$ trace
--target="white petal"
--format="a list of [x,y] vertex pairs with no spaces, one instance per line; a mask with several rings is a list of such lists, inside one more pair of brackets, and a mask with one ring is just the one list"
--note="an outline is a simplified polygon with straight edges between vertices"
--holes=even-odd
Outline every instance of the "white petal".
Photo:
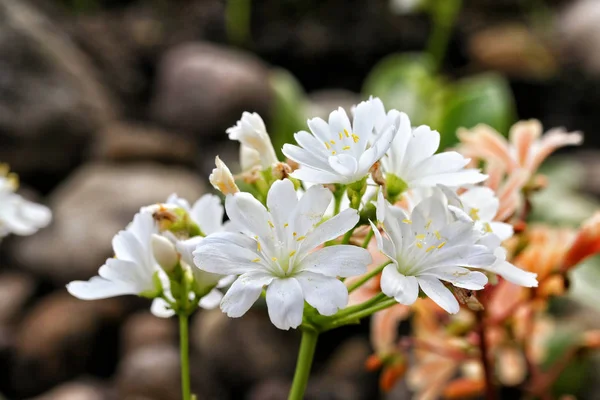
[[20,209],[21,216],[37,229],[47,226],[51,222],[52,214],[49,208],[43,205],[39,204],[23,199]]
[[124,295],[136,295],[138,292],[136,287],[125,282],[113,282],[98,276],[94,276],[88,281],[74,281],[67,284],[66,288],[71,295],[83,300],[93,300],[102,299]]
[[[263,268],[261,263],[252,261],[261,257],[258,253],[248,248],[239,246],[233,242],[208,240],[212,237],[210,236],[203,240],[193,253],[194,263],[197,267],[205,271],[222,275],[237,275]],[[243,235],[234,233],[233,235]],[[255,247],[256,242],[253,241]]]
[[288,158],[294,161],[303,166],[307,166],[321,170],[329,170],[330,168],[327,158],[329,157],[329,154],[324,154],[321,152],[317,152],[313,151],[290,144],[284,144],[282,149],[282,153]]
[[420,276],[431,276],[448,282],[457,287],[473,290],[481,290],[487,284],[488,280],[485,274],[460,267],[454,267],[452,268],[446,268],[428,269],[426,273],[425,273]]
[[420,287],[426,295],[443,309],[449,313],[454,314],[459,311],[460,307],[458,302],[450,290],[445,287],[437,278],[424,276],[419,276],[417,279]]
[[232,318],[240,317],[245,314],[259,297],[264,285],[269,285],[273,279],[273,277],[264,273],[256,272],[250,272],[239,276],[229,289],[221,301],[221,310]]
[[291,220],[293,221],[293,229],[297,234],[297,236],[305,236],[307,232],[322,220],[324,214],[332,200],[333,196],[330,190],[320,185],[315,185],[310,187],[298,202],[293,212],[293,216]]
[[447,173],[425,176],[411,180],[409,184],[413,187],[431,187],[436,185],[442,183],[448,186],[456,187],[479,183],[487,179],[487,175],[481,173],[475,169],[467,169],[457,172]]
[[339,154],[341,155],[330,156],[328,160],[330,167],[336,172],[342,175],[347,176],[352,176],[357,173],[358,168],[358,164],[356,159],[350,155],[344,154]]
[[336,173],[332,170],[328,171],[321,170],[305,166],[301,166],[299,169],[294,171],[291,175],[292,177],[306,182],[318,184],[348,183],[346,177]]
[[304,301],[302,289],[298,281],[294,278],[286,278],[284,279],[274,279],[267,288],[266,299],[269,316],[273,324],[278,328],[283,330],[287,330],[298,327],[302,322],[303,311],[304,307]]
[[506,240],[512,237],[514,233],[514,229],[512,225],[507,223],[499,222],[490,222],[490,226],[494,234],[502,241]]
[[302,148],[318,157],[320,159],[326,159],[330,154],[327,149],[323,142],[318,140],[315,136],[305,131],[298,131],[294,136],[296,141]]
[[359,137],[359,141],[355,144],[358,155],[365,149],[374,127],[376,114],[376,106],[373,100],[372,100],[359,103],[354,110],[353,127],[353,131]]
[[381,159],[387,172],[394,173],[400,176],[403,172],[401,169],[406,157],[406,150],[409,143],[412,138],[412,130],[411,123],[408,117],[405,113],[400,113],[400,124],[397,130],[397,132],[388,153],[389,157]]
[[199,226],[202,232],[207,235],[222,230],[224,209],[218,196],[210,194],[206,194],[199,199],[193,206],[190,212],[190,216],[195,223]]
[[279,232],[283,232],[284,224],[288,223],[291,219],[291,215],[296,206],[297,206],[298,200],[294,185],[288,178],[283,180],[279,180],[273,183],[268,193],[267,200],[267,206],[274,220],[273,222]]
[[527,287],[538,287],[537,274],[523,270],[506,261],[506,250],[500,247],[495,250],[494,254],[498,258],[492,266],[480,268],[482,269],[496,274],[501,276],[508,281],[517,285]]
[[160,298],[155,298],[152,303],[150,310],[153,315],[159,318],[169,318],[175,315],[175,312],[164,299]]
[[395,259],[396,255],[396,248],[394,243],[387,237],[383,237],[375,225],[370,221],[372,229],[374,233],[379,250],[390,259]]
[[395,264],[390,264],[384,268],[381,278],[381,283],[380,283],[382,292],[388,296],[392,297],[401,304],[410,305],[414,303],[418,297],[419,288],[418,288],[417,279],[413,276],[406,276],[401,274],[398,270]]
[[223,297],[222,292],[216,289],[213,289],[206,295],[200,299],[199,303],[199,307],[210,310],[218,307]]
[[313,231],[307,234],[300,247],[301,251],[310,251],[326,241],[332,240],[342,235],[354,227],[359,222],[359,216],[357,211],[353,209],[346,209],[339,214],[317,226]]
[[265,207],[255,198],[249,193],[240,192],[233,195],[227,196],[225,204],[226,212],[232,222],[257,235],[263,240],[272,236],[272,232],[268,221],[270,217]]
[[307,121],[309,128],[318,139],[322,142],[327,142],[331,139],[331,135],[330,131],[329,126],[323,119],[319,118],[314,118]]
[[304,297],[309,304],[317,309],[320,314],[327,316],[335,314],[340,309],[345,307],[348,302],[348,292],[346,286],[339,280],[335,278],[325,276],[317,273],[306,272],[302,272],[294,276],[301,286]]
[[106,263],[99,268],[99,276],[117,284],[125,284],[135,289],[135,293],[154,290],[154,283],[153,276],[155,272],[159,270],[158,266],[154,269],[147,269],[140,265],[133,262],[114,258],[106,259]]
[[369,252],[361,247],[349,245],[335,245],[322,248],[311,253],[300,262],[299,271],[308,271],[332,277],[346,277],[360,275],[366,273],[367,265],[371,263],[372,258]]
[[412,131],[412,138],[408,144],[405,155],[405,158],[403,162],[403,168],[412,168],[427,158],[432,156],[438,150],[440,139],[440,134],[426,126],[419,126]]

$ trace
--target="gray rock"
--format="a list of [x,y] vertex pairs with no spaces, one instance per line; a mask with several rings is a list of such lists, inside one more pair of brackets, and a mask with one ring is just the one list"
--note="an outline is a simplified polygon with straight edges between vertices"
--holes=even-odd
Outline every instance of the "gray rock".
[[26,303],[31,297],[35,288],[35,283],[31,276],[22,273],[14,272],[0,273],[0,325],[11,325],[23,313],[23,309]]
[[15,240],[12,255],[21,266],[40,275],[51,279],[58,284],[64,284],[73,279],[86,279],[96,274],[98,269],[112,253],[111,239],[120,230],[124,229],[141,206],[165,201],[169,194],[175,192],[193,202],[204,192],[205,186],[199,176],[188,170],[176,167],[166,167],[147,163],[143,164],[111,165],[107,164],[89,164],[80,168],[49,196],[49,204],[54,214],[53,225],[32,236]]
[[106,384],[101,385],[96,383],[80,382],[74,381],[76,382],[70,382],[64,383],[41,395],[29,400],[108,400],[113,399],[105,388]]
[[0,0],[0,100],[0,140],[3,144],[0,148],[0,160],[7,162],[18,172],[24,175],[42,173],[46,175],[63,174],[82,159],[82,149],[88,144],[92,134],[114,115],[112,101],[94,76],[93,67],[85,57],[50,20],[23,1]]
[[124,355],[145,347],[162,344],[169,345],[177,344],[176,340],[178,333],[174,319],[157,318],[147,311],[143,311],[129,317],[122,328],[121,335],[121,348]]
[[217,136],[225,137],[224,130],[235,123],[243,111],[257,111],[264,117],[268,116],[272,95],[268,80],[268,70],[259,59],[247,53],[208,43],[194,42],[175,47],[167,52],[159,64],[155,95],[152,102],[152,114],[156,119],[167,127],[196,134],[198,137]]
[[563,51],[563,55],[561,59],[579,67],[583,67],[587,72],[596,76],[600,76],[600,25],[598,21],[600,17],[600,3],[595,0],[581,0],[575,1],[562,12],[557,20],[558,24],[556,38]]

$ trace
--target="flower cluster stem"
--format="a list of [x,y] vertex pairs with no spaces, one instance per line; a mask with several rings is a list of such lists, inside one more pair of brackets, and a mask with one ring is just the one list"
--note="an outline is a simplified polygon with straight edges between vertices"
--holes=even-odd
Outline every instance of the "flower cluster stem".
[[480,311],[476,313],[478,325],[479,336],[480,357],[484,372],[485,386],[485,400],[496,400],[496,395],[494,386],[493,381],[493,375],[492,366],[489,361],[488,347],[487,346],[485,324],[483,317],[483,313]]
[[371,229],[368,233],[363,242],[362,247],[366,249],[368,246],[371,240],[374,235],[374,231]]
[[188,315],[183,313],[179,314],[180,343],[181,372],[182,400],[191,400],[192,398],[191,394],[190,375],[189,353],[188,322]]
[[364,284],[377,275],[382,272],[385,267],[386,266],[391,263],[391,261],[387,261],[381,265],[364,275],[357,281],[348,287],[348,292],[350,293],[352,292]]
[[304,398],[304,394],[309,378],[318,338],[318,331],[308,328],[304,328],[302,332],[302,337],[295,372],[292,386],[287,400],[301,400]]

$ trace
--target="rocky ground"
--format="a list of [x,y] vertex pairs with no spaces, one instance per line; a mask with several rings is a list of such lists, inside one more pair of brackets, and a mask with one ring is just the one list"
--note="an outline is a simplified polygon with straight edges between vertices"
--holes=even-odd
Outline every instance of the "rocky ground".
[[[68,296],[63,286],[72,279],[88,279],[111,253],[110,240],[141,205],[164,200],[172,191],[193,201],[208,190],[206,180],[217,151],[235,166],[238,149],[226,141],[224,130],[235,122],[243,110],[257,111],[268,120],[273,114],[274,94],[268,82],[275,66],[291,70],[309,93],[311,113],[356,101],[364,76],[381,57],[396,51],[423,49],[430,27],[425,16],[400,16],[390,13],[387,1],[255,1],[253,5],[252,36],[243,49],[227,45],[223,0],[82,1],[82,10],[64,6],[76,2],[37,0],[0,0],[0,159],[20,175],[24,194],[48,204],[54,212],[53,224],[33,237],[5,239],[0,248],[0,392],[8,399],[173,400],[180,398],[176,322],[150,316],[147,301],[127,297],[87,303]],[[293,371],[298,341],[296,333],[275,330],[260,307],[241,319],[232,321],[218,311],[197,312],[192,323],[192,386],[199,399],[226,399],[276,400],[285,398]],[[589,2],[553,1],[551,6],[571,10],[560,13],[561,43],[568,57],[560,58],[564,73],[552,79],[538,80],[523,75],[523,69],[500,65],[510,77],[521,118],[537,117],[547,124],[587,130],[590,143],[600,145],[594,131],[600,124],[597,110],[600,69],[596,52],[581,50],[582,40],[600,49],[599,25],[576,23],[600,11]],[[323,337],[306,399],[372,399],[377,389],[377,377],[364,371],[363,364],[370,351],[366,325]],[[469,39],[491,23],[518,20],[520,1],[468,1],[456,37],[452,37],[447,73],[457,76],[478,68],[497,67],[494,60],[469,53]],[[586,190],[599,194],[597,153],[580,158],[589,166]],[[404,386],[389,394],[390,399],[407,398]]]

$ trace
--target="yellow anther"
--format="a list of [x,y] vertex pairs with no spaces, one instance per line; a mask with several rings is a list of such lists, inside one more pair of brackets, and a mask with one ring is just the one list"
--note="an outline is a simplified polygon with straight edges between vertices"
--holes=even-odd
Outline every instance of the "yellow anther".
[[418,234],[414,237],[416,237],[416,239],[420,240],[425,239],[426,235],[424,234]]
[[332,155],[336,155],[336,151],[332,151],[332,153],[331,151]]
[[296,237],[297,236],[297,232],[293,232],[293,236]]
[[441,235],[439,231],[437,230],[435,230],[434,233],[437,239],[439,240],[441,239]]
[[469,216],[474,220],[479,220],[480,218],[478,214],[479,213],[479,209],[477,208],[472,208],[469,213]]
[[274,228],[274,223],[273,225],[272,221],[268,220],[268,223],[271,228]]
[[257,263],[255,262],[260,262],[260,258],[256,258],[251,261],[254,262]]
[[485,232],[490,233],[492,232],[492,229],[490,224],[486,222],[484,225],[484,228]]
[[[344,129],[344,133],[346,137],[349,137],[350,136],[348,130],[346,129]],[[340,135],[341,137],[341,134]]]
[[409,219],[403,219],[402,222],[408,224],[412,224],[412,221]]
[[0,163],[0,176],[5,176],[9,173],[10,169],[9,165],[5,163]]
[[277,258],[275,257],[270,258],[273,260],[271,261],[277,261]]
[[420,250],[421,248],[422,250],[423,246],[422,242],[417,242],[416,245]]
[[9,184],[12,188],[14,190],[18,189],[19,185],[19,178],[17,174],[11,172],[7,174],[7,179]]
[[289,253],[289,257],[291,257],[295,255],[296,253],[296,251],[294,250]]
[[333,146],[334,145],[337,143],[333,140],[330,140],[330,142]]
[[425,226],[426,229],[429,229],[430,225],[431,227],[432,222],[432,221],[433,220],[429,219]]
[[339,139],[342,140],[343,138],[343,136],[341,132],[339,134]]
[[445,241],[441,243],[436,247],[439,249],[440,249],[445,246],[446,242]]
[[433,245],[429,247],[426,249],[426,252],[429,252],[435,249],[437,247]]
[[352,138],[354,142],[354,143],[358,143],[360,139],[360,137],[358,135],[354,134],[352,134]]
[[289,226],[289,223],[286,223],[282,226],[287,227]]
[[307,237],[303,236],[301,236],[296,239],[298,242],[303,240]]
[[346,146],[342,147],[342,150],[350,150],[351,147],[349,146]]
[[331,148],[331,147],[328,142],[324,142],[325,145],[328,150]]

